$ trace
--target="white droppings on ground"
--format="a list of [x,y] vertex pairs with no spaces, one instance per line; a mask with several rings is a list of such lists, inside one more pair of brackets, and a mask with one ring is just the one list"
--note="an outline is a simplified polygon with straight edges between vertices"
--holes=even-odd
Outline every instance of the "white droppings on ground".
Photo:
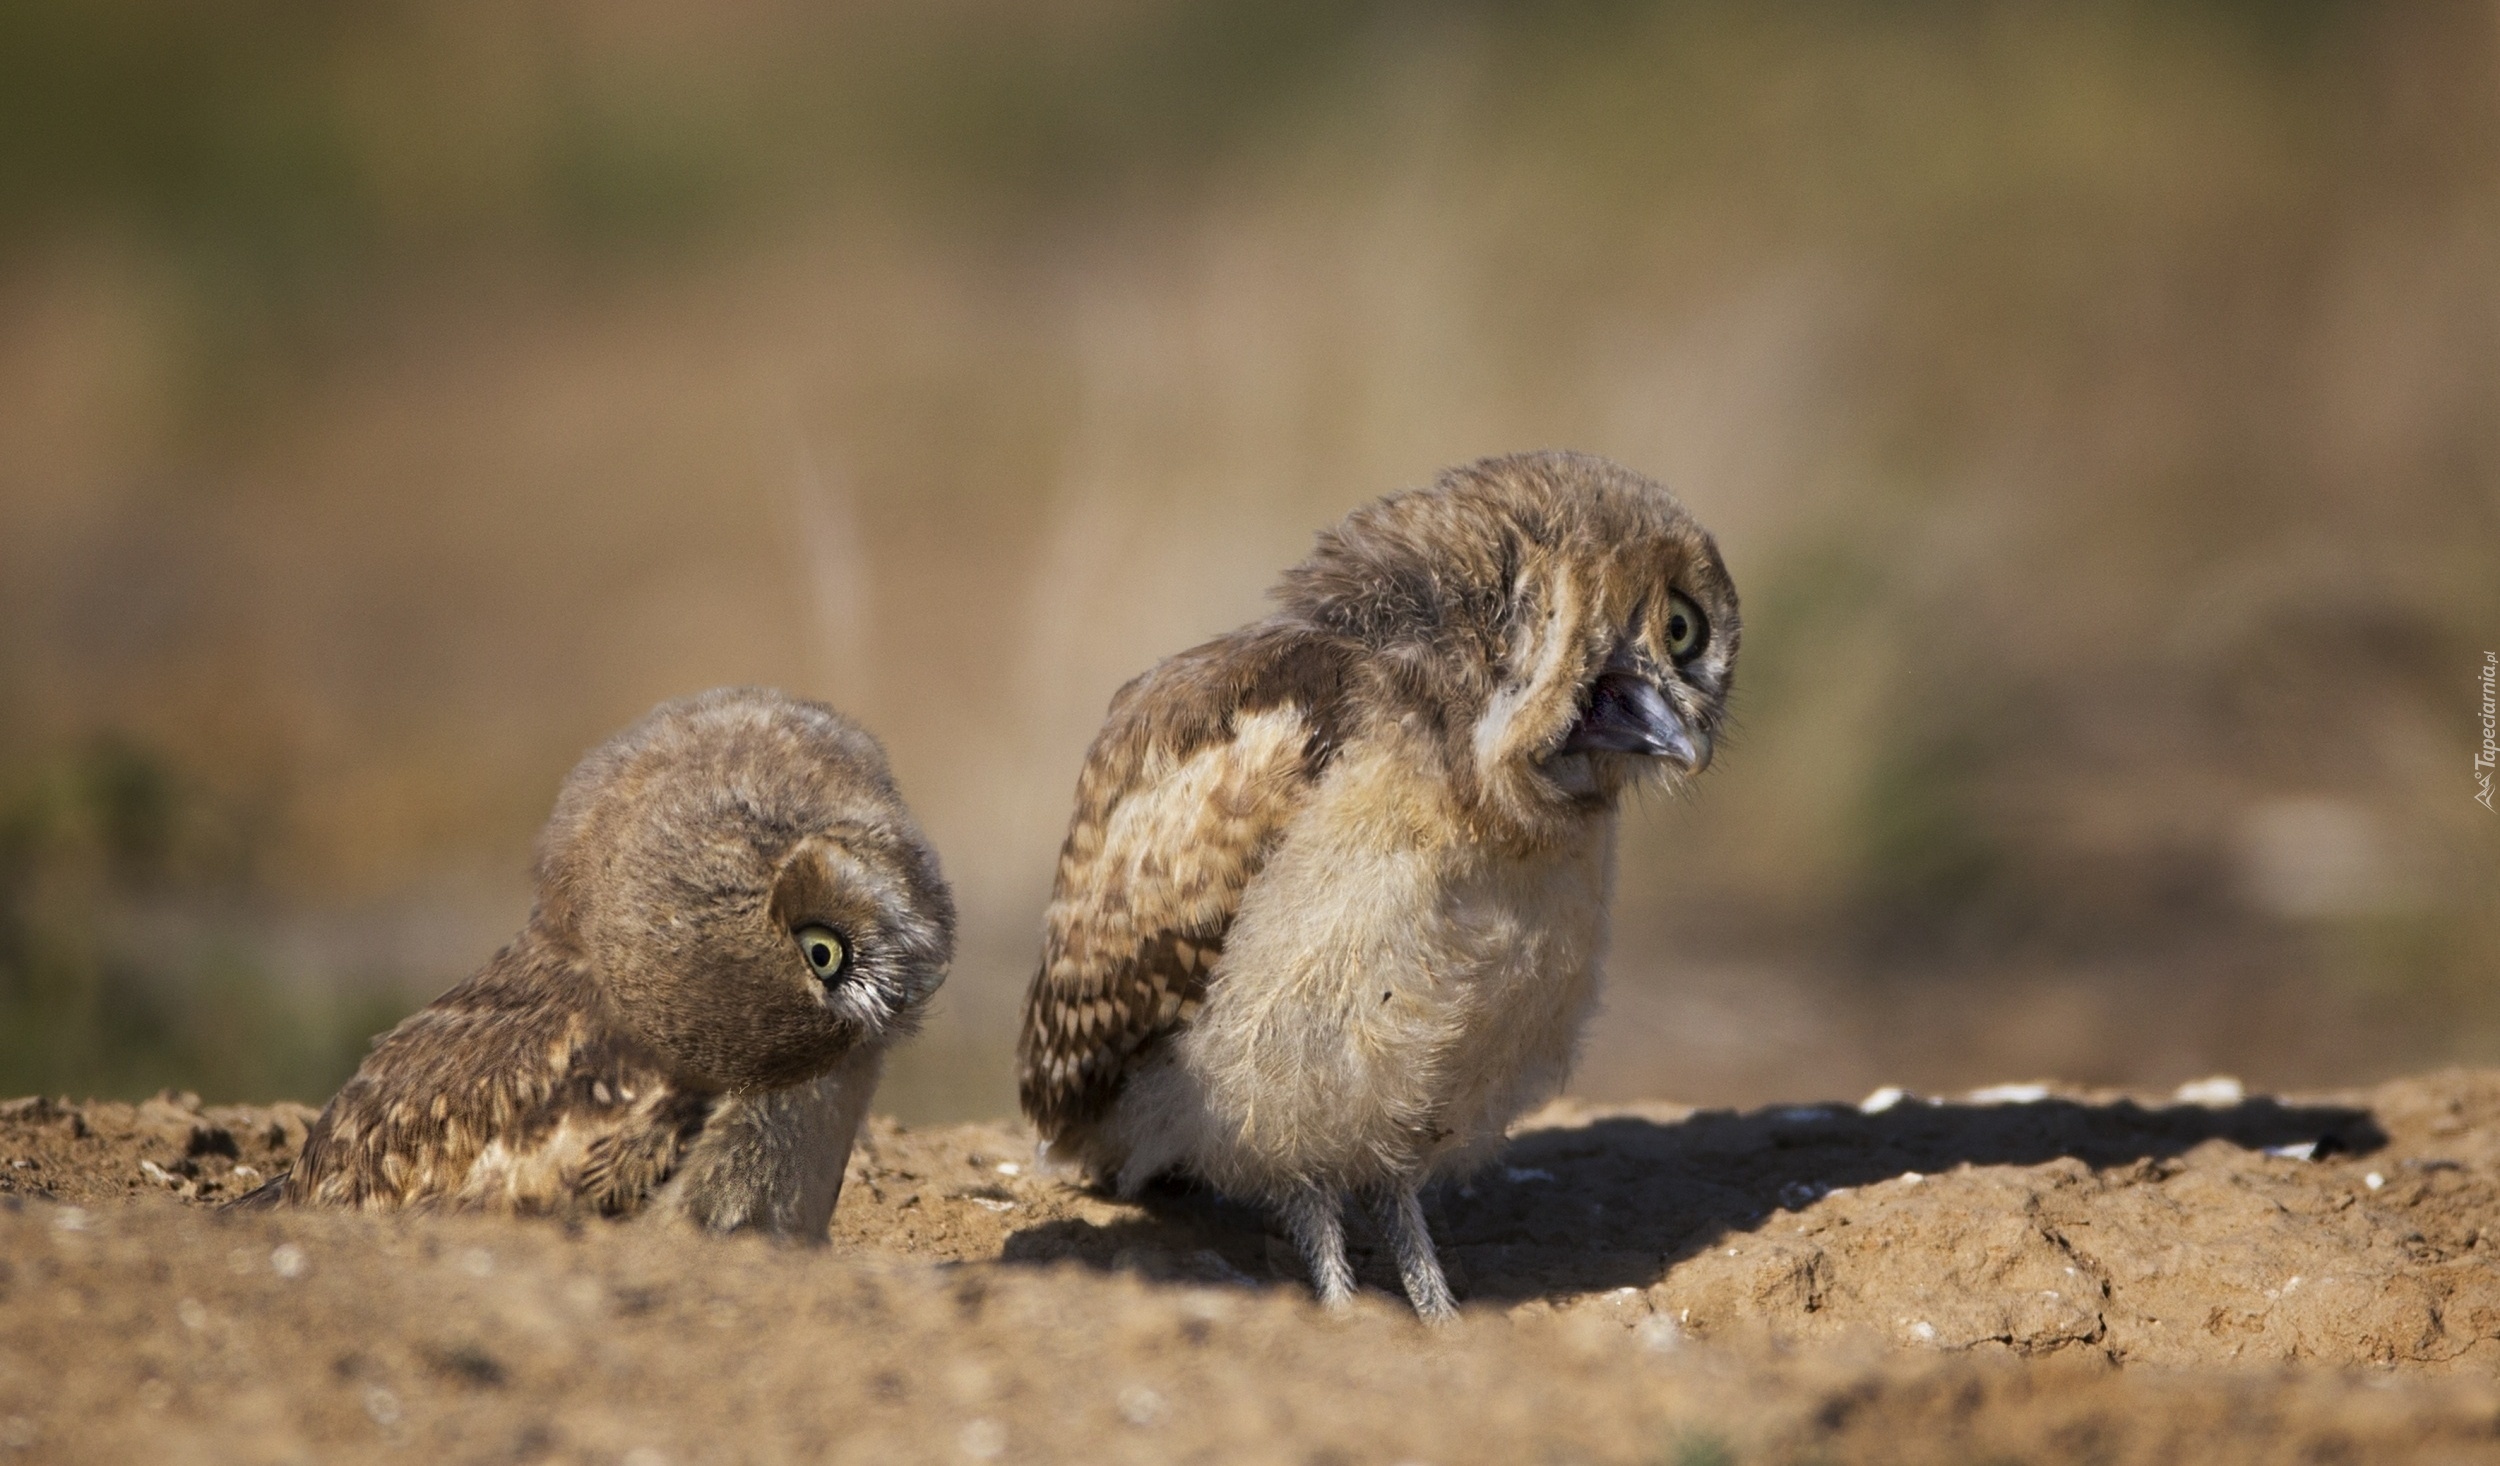
[[2235,1076],[2218,1075],[2183,1083],[2174,1093],[2174,1099],[2180,1103],[2219,1107],[2240,1104],[2245,1098],[2244,1086]]

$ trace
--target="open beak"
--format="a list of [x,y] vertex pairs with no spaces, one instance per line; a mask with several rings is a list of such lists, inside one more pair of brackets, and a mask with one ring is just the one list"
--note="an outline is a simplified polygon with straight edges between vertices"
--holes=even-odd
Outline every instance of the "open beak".
[[1707,734],[1692,729],[1657,688],[1645,679],[1628,672],[1610,671],[1601,674],[1594,683],[1589,708],[1565,739],[1560,752],[1610,751],[1670,759],[1690,775],[1699,773],[1710,763],[1711,743]]

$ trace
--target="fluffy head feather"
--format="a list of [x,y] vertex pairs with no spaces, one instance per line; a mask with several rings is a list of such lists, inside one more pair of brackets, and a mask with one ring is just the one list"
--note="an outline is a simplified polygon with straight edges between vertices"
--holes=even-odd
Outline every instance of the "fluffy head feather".
[[[1723,723],[1741,631],[1738,597],[1713,538],[1660,485],[1609,460],[1579,453],[1535,453],[1488,459],[1447,471],[1429,488],[1394,494],[1356,511],[1321,535],[1313,555],[1287,572],[1277,593],[1286,616],[1361,646],[1411,716],[1426,721],[1445,750],[1446,773],[1492,837],[1540,841],[1565,836],[1581,813],[1612,802],[1628,781],[1649,772],[1672,778],[1699,772]],[[1655,689],[1693,739],[1692,757],[1675,761],[1574,744],[1573,733],[1606,698],[1608,674]],[[1698,643],[1679,651],[1671,630],[1684,604],[1699,612]]]
[[[938,985],[951,954],[954,912],[934,855],[910,821],[874,738],[827,707],[756,689],[725,689],[665,704],[585,758],[566,781],[539,845],[540,924],[577,945],[616,1016],[667,1058],[686,1081],[716,1089],[776,1088],[820,1072],[851,1046],[900,1034]],[[832,927],[848,945],[850,965],[839,982],[819,981],[791,936],[807,925]]]

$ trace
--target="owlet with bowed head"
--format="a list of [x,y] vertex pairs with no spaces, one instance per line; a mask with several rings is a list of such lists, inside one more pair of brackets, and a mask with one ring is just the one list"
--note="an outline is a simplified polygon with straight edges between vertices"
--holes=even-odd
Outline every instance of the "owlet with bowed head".
[[539,843],[537,904],[525,929],[477,973],[389,1032],[319,1117],[296,1164],[267,1199],[376,1209],[419,1205],[507,1212],[671,1216],[714,1230],[750,1229],[822,1241],[886,1050],[910,1031],[951,961],[955,911],[936,858],[903,806],[876,740],[830,708],[767,690],[733,688],[665,704],[590,754],[567,779]]
[[1704,770],[1723,719],[1739,645],[1738,597],[1711,536],[1659,485],[1604,459],[1566,453],[1485,459],[1354,512],[1282,579],[1275,614],[1161,663],[1119,691],[1084,766],[1020,1040],[1022,1103],[1052,1151],[1126,1192],[1171,1169],[1281,1209],[1329,1304],[1351,1295],[1341,1201],[1359,1195],[1377,1206],[1412,1304],[1429,1319],[1454,1309],[1417,1197],[1422,1183],[1481,1164],[1517,1117],[1560,1087],[1598,988],[1619,798],[1637,783],[1679,784]]

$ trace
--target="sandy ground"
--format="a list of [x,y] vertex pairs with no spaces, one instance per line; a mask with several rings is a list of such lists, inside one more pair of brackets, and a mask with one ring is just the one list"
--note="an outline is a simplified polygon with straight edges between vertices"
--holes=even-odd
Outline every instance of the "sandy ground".
[[[1255,1211],[1180,1188],[1126,1206],[1035,1171],[1028,1134],[1006,1124],[909,1129],[878,1120],[855,1159],[830,1250],[696,1237],[648,1227],[214,1210],[293,1154],[309,1110],[26,1101],[0,1106],[0,1461],[920,1461],[1571,1462],[2500,1462],[2500,1072],[2448,1072],[2347,1094],[2277,1102],[2212,1085],[2158,1101],[2065,1091],[1752,1111],[1554,1107],[1524,1128],[1500,1166],[1429,1201],[1467,1317],[1429,1333],[1384,1291],[1342,1319],[1315,1310],[1282,1237]],[[1372,1287],[1393,1285],[1367,1234],[1357,1260]]]

